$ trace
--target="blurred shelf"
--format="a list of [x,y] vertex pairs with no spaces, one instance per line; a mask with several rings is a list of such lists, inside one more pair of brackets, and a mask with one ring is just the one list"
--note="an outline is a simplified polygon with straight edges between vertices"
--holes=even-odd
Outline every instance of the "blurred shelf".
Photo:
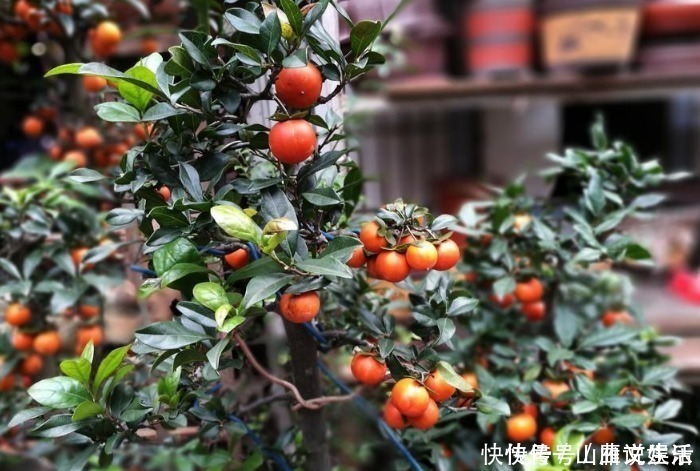
[[388,84],[386,95],[391,103],[401,106],[406,104],[417,105],[429,102],[456,102],[465,101],[477,103],[487,100],[511,100],[519,98],[541,98],[573,101],[605,98],[614,99],[624,99],[638,97],[663,96],[684,91],[700,92],[700,70],[697,66],[686,70],[618,73],[613,75],[584,76],[576,75],[541,77],[533,76],[514,79],[501,79],[481,80],[461,78],[433,77],[409,79]]

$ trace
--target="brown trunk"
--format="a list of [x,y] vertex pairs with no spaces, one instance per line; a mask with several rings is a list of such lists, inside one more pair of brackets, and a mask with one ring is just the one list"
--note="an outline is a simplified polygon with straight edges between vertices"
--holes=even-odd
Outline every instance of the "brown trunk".
[[[285,321],[285,328],[289,345],[294,383],[304,399],[310,399],[322,396],[320,374],[317,364],[318,353],[316,340],[300,325]],[[300,409],[299,414],[299,425],[303,435],[303,443],[307,456],[304,470],[309,471],[330,471],[331,467],[330,454],[327,436],[327,429],[322,409],[316,410]]]

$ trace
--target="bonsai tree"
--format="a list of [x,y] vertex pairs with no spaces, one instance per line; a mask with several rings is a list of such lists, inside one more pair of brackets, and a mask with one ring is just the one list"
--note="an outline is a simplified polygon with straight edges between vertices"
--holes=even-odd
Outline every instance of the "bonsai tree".
[[[489,309],[477,312],[478,300],[448,272],[461,260],[460,248],[449,238],[457,220],[451,216],[433,216],[428,210],[399,200],[384,207],[370,220],[355,219],[363,178],[344,143],[343,118],[333,111],[318,115],[315,106],[329,102],[351,81],[384,60],[371,47],[385,25],[375,21],[350,22],[350,47],[344,51],[319,21],[331,1],[309,3],[281,0],[275,4],[254,1],[231,7],[222,15],[203,15],[199,30],[181,33],[182,45],[170,49],[168,60],[154,53],[123,72],[98,63],[62,65],[49,73],[103,77],[117,84],[118,98],[96,105],[98,116],[110,122],[148,123],[147,142],[124,153],[114,188],[132,206],[111,210],[108,221],[117,226],[136,223],[143,234],[143,296],[166,287],[180,291],[173,303],[173,320],[150,325],[136,333],[136,342],[97,359],[90,345],[59,376],[35,384],[28,393],[40,406],[17,415],[11,425],[38,419],[34,433],[54,437],[81,435],[90,441],[71,465],[79,467],[98,451],[102,465],[108,463],[120,445],[137,443],[152,435],[168,437],[167,431],[191,424],[199,425],[190,456],[205,468],[254,469],[267,461],[287,470],[291,463],[314,471],[332,468],[324,409],[353,399],[416,470],[436,462],[436,437],[458,436],[460,421],[478,411],[478,420],[486,429],[511,415],[511,389],[472,385],[454,370],[469,354],[469,340],[462,341],[457,327],[488,316]],[[263,360],[258,350],[281,315],[288,346],[288,369]],[[412,289],[410,319],[398,322],[386,296],[375,290],[375,278]],[[352,354],[350,372],[364,388],[353,392],[331,371],[319,352]],[[297,421],[290,434],[275,430],[271,403],[284,400]],[[270,127],[251,117],[252,106],[265,99],[277,105]],[[505,295],[516,278],[506,271],[493,275],[498,296]],[[139,365],[148,367],[158,379],[144,386]],[[322,95],[323,81],[337,82],[330,93]],[[391,428],[407,429],[402,440]],[[386,402],[385,385],[391,388],[391,399]],[[382,414],[372,403],[386,403]]]

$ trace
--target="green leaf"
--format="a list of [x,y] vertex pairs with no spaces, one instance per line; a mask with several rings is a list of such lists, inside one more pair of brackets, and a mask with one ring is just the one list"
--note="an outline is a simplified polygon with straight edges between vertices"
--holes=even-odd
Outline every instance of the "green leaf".
[[184,188],[195,201],[203,201],[203,195],[202,186],[199,174],[193,166],[185,162],[181,162],[179,165],[179,176]]
[[190,289],[199,282],[206,280],[209,273],[209,269],[200,265],[197,265],[189,263],[179,263],[174,266],[163,274],[161,278],[161,287],[170,287],[177,290],[186,291]]
[[244,241],[252,242],[259,246],[261,242],[261,229],[240,207],[231,205],[214,206],[211,210],[211,216],[219,227],[228,235]]
[[85,347],[81,353],[81,358],[83,358],[87,360],[91,365],[93,360],[94,354],[94,346],[92,340],[90,340]]
[[436,321],[436,325],[438,329],[439,333],[439,337],[435,341],[435,345],[441,345],[450,342],[453,336],[456,331],[456,327],[452,319],[446,318],[441,318]]
[[356,58],[360,57],[373,43],[377,38],[381,32],[382,28],[381,22],[377,21],[361,21],[352,28],[350,35],[350,43],[352,52]]
[[266,275],[258,276],[250,280],[246,288],[245,294],[241,304],[242,309],[246,310],[253,305],[270,297],[290,284],[294,278],[290,275],[282,274],[272,274]]
[[161,227],[166,227],[185,228],[189,226],[190,221],[182,212],[163,206],[156,206],[148,215],[148,217],[156,220]]
[[0,258],[0,269],[4,271],[15,279],[19,280],[23,279],[19,271],[15,265],[6,258]]
[[299,269],[315,275],[328,276],[337,276],[337,277],[350,279],[353,275],[352,270],[347,265],[336,258],[331,256],[315,259],[307,259],[296,263],[296,265]]
[[489,396],[483,396],[475,402],[475,404],[479,412],[486,414],[495,414],[499,415],[508,416],[512,413],[507,402],[497,398]]
[[494,293],[498,298],[502,298],[506,295],[513,292],[516,286],[515,279],[509,276],[501,278],[494,282],[493,287]]
[[206,39],[207,35],[200,32],[192,31],[186,31],[179,34],[180,39],[184,48],[191,59],[208,69],[210,65],[209,61],[205,52],[206,48],[203,43]]
[[437,368],[445,382],[451,386],[463,392],[471,392],[474,390],[471,386],[466,380],[456,373],[453,367],[448,363],[444,361],[438,362]]
[[75,379],[63,376],[60,376],[39,381],[30,387],[28,390],[29,395],[37,402],[41,405],[55,409],[64,409],[74,407],[86,400],[90,399],[89,394],[84,385]]
[[70,359],[62,361],[59,366],[61,371],[67,376],[77,380],[86,386],[89,385],[91,370],[91,363],[86,359],[81,357],[77,359]]
[[175,116],[185,113],[185,110],[178,109],[170,104],[161,102],[150,107],[145,111],[143,116],[142,121],[159,121]]
[[618,325],[596,332],[585,338],[583,340],[580,345],[581,349],[619,345],[625,344],[637,336],[637,332],[627,327]]
[[644,425],[649,418],[647,415],[639,413],[633,413],[629,414],[625,414],[614,417],[610,421],[611,425],[629,429],[633,429],[638,428]]
[[227,11],[224,16],[234,29],[240,32],[256,35],[260,32],[261,22],[259,18],[254,14],[242,8],[232,8]]
[[187,239],[183,238],[179,238],[155,250],[153,257],[153,265],[158,276],[163,276],[169,270],[178,264],[190,263],[191,264],[202,264],[202,258],[195,245]]
[[357,238],[346,236],[337,236],[330,242],[322,254],[322,258],[332,257],[337,259],[345,264],[357,247],[361,247],[362,243]]
[[300,9],[296,3],[292,0],[280,0],[279,3],[281,9],[286,15],[290,25],[295,33],[299,36],[302,32],[303,24],[303,16]]
[[105,180],[106,177],[100,172],[91,169],[85,168],[80,168],[73,171],[68,178],[70,180],[77,183],[84,183],[100,181]]
[[77,74],[79,70],[84,64],[80,63],[71,63],[69,64],[65,64],[55,67],[46,73],[45,73],[44,77],[50,77],[58,75],[67,74]]
[[458,316],[473,312],[477,308],[479,304],[479,299],[462,296],[453,300],[448,308],[447,315],[451,317]]
[[220,284],[212,282],[198,283],[193,289],[193,295],[196,300],[203,305],[212,310],[215,311],[221,306],[228,303],[226,292]]
[[279,273],[284,271],[283,267],[273,259],[269,257],[264,257],[250,263],[241,269],[234,272],[227,278],[227,282],[231,284],[237,281],[251,278],[262,275],[268,274]]
[[581,327],[579,316],[570,307],[559,303],[555,303],[553,315],[554,317],[554,329],[557,335],[557,336],[565,347],[571,346],[575,338],[577,337]]
[[302,194],[303,198],[314,206],[323,207],[334,206],[342,204],[343,201],[339,195],[331,188],[317,188]]
[[35,407],[33,408],[25,409],[20,411],[16,414],[13,417],[7,425],[8,428],[12,428],[16,426],[20,425],[27,421],[41,416],[51,411],[53,409],[46,407]]
[[218,370],[221,355],[228,345],[230,341],[229,337],[220,340],[215,344],[213,348],[209,350],[206,354],[206,356],[211,366],[216,370]]
[[194,332],[188,329],[178,322],[170,321],[172,322],[159,322],[146,327],[136,332],[135,337],[142,343],[151,347],[163,350],[181,348],[210,338],[206,335],[198,332]]
[[261,49],[269,55],[276,49],[281,39],[281,24],[278,15],[272,14],[267,16],[260,27],[259,38]]
[[102,406],[92,401],[85,401],[77,406],[73,413],[72,418],[73,421],[76,422],[94,417],[103,412],[104,410]]
[[57,438],[65,436],[83,428],[86,424],[84,423],[73,423],[71,420],[71,416],[67,414],[62,414],[53,416],[33,430],[31,435],[46,438]]
[[112,122],[130,122],[135,123],[140,121],[140,114],[138,110],[132,106],[125,103],[117,102],[106,102],[98,104],[94,108],[98,117],[105,121]]
[[130,349],[132,345],[126,345],[110,352],[101,362],[97,370],[93,384],[94,390],[97,390],[105,380],[115,372],[121,365],[124,358]]

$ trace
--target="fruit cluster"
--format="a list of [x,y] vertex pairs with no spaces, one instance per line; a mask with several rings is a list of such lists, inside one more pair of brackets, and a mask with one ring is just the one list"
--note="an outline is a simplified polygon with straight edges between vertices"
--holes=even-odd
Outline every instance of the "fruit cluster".
[[488,299],[502,309],[508,309],[518,303],[520,312],[531,322],[537,322],[543,320],[546,315],[546,304],[544,300],[545,289],[543,284],[536,276],[531,278],[517,282],[514,291],[500,296],[495,293],[490,294]]

